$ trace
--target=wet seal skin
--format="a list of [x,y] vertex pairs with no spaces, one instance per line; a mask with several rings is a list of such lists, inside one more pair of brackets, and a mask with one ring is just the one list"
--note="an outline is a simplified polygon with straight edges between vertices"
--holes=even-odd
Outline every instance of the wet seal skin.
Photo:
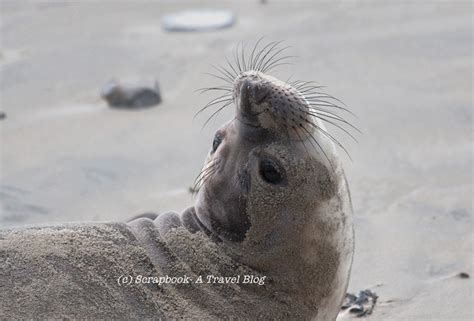
[[[168,212],[157,215],[147,213],[124,223],[90,223],[10,229],[0,232],[0,319],[54,318],[171,319],[302,320],[335,320],[346,292],[353,255],[352,209],[348,187],[336,148],[339,143],[326,129],[325,124],[331,124],[348,132],[351,126],[339,113],[345,110],[333,97],[319,92],[314,83],[299,81],[283,82],[268,75],[269,71],[287,60],[277,42],[262,46],[257,43],[247,56],[242,48],[236,51],[235,63],[219,69],[218,77],[226,84],[202,90],[223,92],[202,110],[221,104],[220,108],[233,106],[236,116],[217,131],[202,170],[196,181],[196,203],[181,213]],[[173,283],[134,282],[138,275],[148,277],[168,277],[172,280],[187,280]],[[228,282],[224,280],[240,280],[250,276],[263,282]],[[195,282],[210,275],[223,282]]]

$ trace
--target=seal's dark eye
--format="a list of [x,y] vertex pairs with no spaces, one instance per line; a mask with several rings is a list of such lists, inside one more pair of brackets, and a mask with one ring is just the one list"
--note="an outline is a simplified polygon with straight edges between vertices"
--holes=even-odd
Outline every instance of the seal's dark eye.
[[273,160],[267,159],[263,159],[260,163],[260,174],[263,179],[268,183],[273,184],[277,184],[281,183],[283,179],[281,171],[278,166]]
[[214,153],[215,152],[222,141],[222,138],[220,134],[218,132],[215,137],[213,142],[212,149],[212,153]]

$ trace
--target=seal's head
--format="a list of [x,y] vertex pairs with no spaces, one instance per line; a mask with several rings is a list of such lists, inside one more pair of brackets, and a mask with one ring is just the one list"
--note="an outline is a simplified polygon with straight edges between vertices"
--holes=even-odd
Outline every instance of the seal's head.
[[[260,70],[240,71],[231,84],[232,101],[235,106],[235,118],[224,125],[217,131],[205,165],[195,208],[198,219],[207,230],[222,242],[239,261],[263,273],[284,276],[278,283],[286,285],[285,292],[298,293],[299,297],[310,305],[323,298],[335,299],[337,307],[345,290],[352,254],[352,233],[350,200],[345,180],[332,138],[326,130],[321,120],[338,117],[314,105],[306,90],[310,85],[291,85],[267,75]],[[338,291],[334,295],[334,285]]]

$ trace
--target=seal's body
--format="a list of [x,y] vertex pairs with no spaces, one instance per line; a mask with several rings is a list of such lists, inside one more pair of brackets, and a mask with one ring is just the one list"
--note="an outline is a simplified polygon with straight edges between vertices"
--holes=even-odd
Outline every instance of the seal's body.
[[[5,231],[0,234],[0,273],[3,287],[0,292],[0,318],[133,318],[260,319],[335,320],[347,287],[353,251],[352,214],[348,187],[334,146],[309,99],[294,87],[264,74],[254,58],[252,71],[241,71],[233,80],[229,92],[236,107],[236,117],[218,130],[200,178],[196,205],[180,213],[165,213],[155,217],[146,214],[127,223],[78,225]],[[189,277],[192,282],[176,284],[149,284],[135,283],[139,276]],[[240,276],[240,282],[208,280],[209,275],[219,278]],[[243,283],[244,275],[265,281],[261,283]],[[131,285],[118,285],[125,275],[133,280]]]
[[[185,318],[213,320],[221,320],[231,316],[238,319],[268,318],[278,316],[284,319],[291,315],[289,301],[274,300],[267,281],[261,274],[235,261],[225,254],[221,245],[211,240],[197,225],[194,208],[190,208],[180,214],[164,213],[155,221],[143,217],[128,223],[71,224],[0,231],[0,319],[61,319],[65,318],[131,320],[158,319],[164,320]],[[221,283],[219,277],[232,277],[239,276],[239,283]],[[249,283],[250,277],[255,281],[258,276],[261,286],[257,283]],[[159,276],[168,278],[160,281]]]

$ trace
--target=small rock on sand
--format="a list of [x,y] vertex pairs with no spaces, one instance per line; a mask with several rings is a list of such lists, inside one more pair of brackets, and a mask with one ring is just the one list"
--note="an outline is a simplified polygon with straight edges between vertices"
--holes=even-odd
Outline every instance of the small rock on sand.
[[0,120],[2,120],[6,118],[6,113],[2,111],[0,111]]
[[347,293],[344,299],[343,304],[341,308],[343,310],[347,310],[351,314],[357,317],[362,317],[371,314],[373,311],[378,298],[377,294],[369,290],[364,290],[359,292],[359,295],[355,295],[350,293]]
[[183,11],[166,15],[164,17],[162,21],[163,28],[168,31],[207,31],[227,28],[233,25],[236,19],[234,14],[232,12],[225,10],[198,10],[194,11]]
[[457,276],[462,279],[466,279],[470,278],[470,275],[468,273],[464,272],[460,272]]
[[110,107],[123,108],[141,108],[150,107],[159,104],[161,101],[161,95],[157,81],[153,86],[148,86],[136,84],[124,84],[115,80],[111,80],[103,86],[101,94],[102,98],[106,100]]

